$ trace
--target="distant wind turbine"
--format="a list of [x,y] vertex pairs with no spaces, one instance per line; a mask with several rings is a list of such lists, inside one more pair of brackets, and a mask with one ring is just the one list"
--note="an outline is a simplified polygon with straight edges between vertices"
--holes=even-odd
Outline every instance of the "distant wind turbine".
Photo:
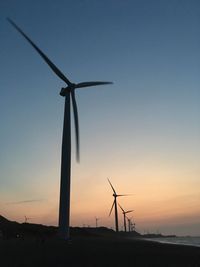
[[132,231],[135,231],[136,229],[136,224],[134,223],[131,224]]
[[61,171],[60,194],[59,219],[59,229],[60,237],[66,240],[70,239],[69,238],[69,234],[70,212],[70,193],[71,159],[71,135],[70,106],[70,96],[71,96],[74,118],[75,128],[76,150],[76,158],[79,163],[79,130],[78,113],[76,101],[75,96],[75,89],[93,86],[112,84],[112,82],[103,82],[99,81],[85,82],[78,83],[76,84],[71,82],[54,64],[33,42],[11,19],[7,18],[7,19],[11,24],[31,45],[39,54],[57,76],[67,84],[67,87],[62,87],[60,94],[61,96],[65,97],[64,123],[63,126],[62,148],[61,165]]
[[128,229],[130,233],[132,230],[132,219],[133,217],[130,218],[126,216],[126,217],[128,221]]
[[112,212],[114,206],[115,210],[115,224],[116,232],[117,232],[119,231],[118,218],[117,202],[117,197],[124,196],[129,196],[127,195],[118,195],[115,190],[109,179],[108,180],[108,181],[113,191],[113,195],[114,199],[109,215],[110,216]]
[[23,217],[25,217],[25,221],[23,222],[27,223],[30,219],[33,219],[26,216]]
[[96,227],[97,229],[98,225],[98,222],[100,218],[95,217]]
[[122,211],[124,219],[124,229],[125,233],[127,229],[126,228],[126,214],[131,213],[129,212],[133,212],[133,210],[130,210],[126,211],[121,207],[119,203],[118,204],[119,206]]
[[128,231],[131,232],[131,219],[126,216],[126,217],[128,221]]

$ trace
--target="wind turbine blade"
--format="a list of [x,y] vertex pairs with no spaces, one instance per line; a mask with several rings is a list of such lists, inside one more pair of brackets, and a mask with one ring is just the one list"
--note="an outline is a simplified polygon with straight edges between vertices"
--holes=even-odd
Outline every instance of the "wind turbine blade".
[[109,214],[109,216],[110,216],[112,212],[115,202],[114,200]]
[[33,42],[17,25],[9,18],[7,18],[7,19],[16,30],[27,40],[40,55],[53,71],[53,72],[65,82],[69,87],[71,84],[71,83],[66,77],[53,63]]
[[78,113],[76,101],[75,96],[75,91],[73,90],[71,90],[71,94],[72,102],[74,117],[75,132],[76,146],[76,158],[78,163],[80,160],[80,151],[79,147],[80,149],[79,142],[79,128]]
[[133,210],[128,210],[130,211],[126,211],[125,213],[129,213],[135,211]]
[[119,206],[122,211],[122,212],[126,212],[124,210],[118,202],[118,204]]
[[131,196],[133,194],[125,194],[121,195],[122,194],[118,195],[117,196],[117,197],[124,196]]
[[113,84],[113,82],[105,82],[95,81],[93,82],[84,82],[76,84],[76,88],[80,88],[93,86],[104,85],[109,84]]
[[115,190],[109,179],[107,177],[109,184],[110,182],[110,185],[115,195],[117,195]]

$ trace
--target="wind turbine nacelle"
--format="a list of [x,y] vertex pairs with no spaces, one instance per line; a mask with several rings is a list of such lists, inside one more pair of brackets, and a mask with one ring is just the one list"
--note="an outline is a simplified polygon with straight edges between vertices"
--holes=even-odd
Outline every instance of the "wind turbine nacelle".
[[67,87],[63,88],[65,87],[61,88],[60,95],[64,97],[65,95],[66,97],[66,94],[70,92],[69,88]]
[[67,93],[69,93],[76,88],[76,85],[75,84],[71,84],[71,85],[66,87],[62,87],[60,93],[61,96],[66,96]]

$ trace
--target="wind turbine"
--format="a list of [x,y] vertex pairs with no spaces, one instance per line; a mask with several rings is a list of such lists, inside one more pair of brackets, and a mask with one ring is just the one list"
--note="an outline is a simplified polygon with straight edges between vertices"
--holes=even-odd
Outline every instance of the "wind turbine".
[[95,217],[96,227],[97,229],[98,225],[98,222],[100,218]]
[[115,222],[116,232],[120,231],[119,230],[118,221],[118,217],[117,202],[117,197],[124,196],[129,196],[127,195],[118,195],[115,190],[109,179],[108,180],[108,181],[113,191],[113,195],[114,199],[109,215],[110,216],[112,212],[114,206],[115,210]]
[[131,220],[133,217],[130,218],[126,216],[126,217],[128,221],[128,228],[130,233],[132,231],[131,227],[132,229],[132,221]]
[[124,219],[124,230],[126,233],[126,214],[127,214],[134,211],[132,210],[125,211],[122,207],[121,207],[119,203],[118,204],[119,206],[122,211]]
[[134,228],[136,228],[136,224],[134,223],[131,224],[132,228],[132,232],[133,231],[137,230]]
[[26,216],[24,216],[25,220],[24,223],[26,223],[31,219],[33,219]]
[[131,232],[131,219],[126,216],[126,217],[128,221],[128,231]]
[[60,92],[61,96],[65,97],[64,119],[63,128],[62,144],[61,165],[61,171],[60,194],[59,217],[59,233],[61,238],[68,240],[69,238],[69,233],[70,211],[70,193],[71,159],[71,135],[70,104],[70,96],[71,96],[74,118],[75,129],[76,149],[76,158],[79,163],[79,132],[78,113],[76,101],[75,96],[75,89],[99,85],[112,84],[112,82],[105,82],[97,81],[76,83],[72,83],[54,64],[36,45],[11,19],[7,18],[7,19],[11,24],[31,45],[39,54],[57,76],[66,83],[67,86],[62,88]]

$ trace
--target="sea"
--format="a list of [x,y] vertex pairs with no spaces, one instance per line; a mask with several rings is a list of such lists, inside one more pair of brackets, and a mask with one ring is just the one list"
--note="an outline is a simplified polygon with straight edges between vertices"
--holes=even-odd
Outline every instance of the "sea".
[[161,238],[163,237],[155,238],[147,238],[146,240],[154,241],[155,242],[164,243],[180,245],[193,246],[200,247],[200,237],[193,237],[187,236],[185,237],[167,237]]

